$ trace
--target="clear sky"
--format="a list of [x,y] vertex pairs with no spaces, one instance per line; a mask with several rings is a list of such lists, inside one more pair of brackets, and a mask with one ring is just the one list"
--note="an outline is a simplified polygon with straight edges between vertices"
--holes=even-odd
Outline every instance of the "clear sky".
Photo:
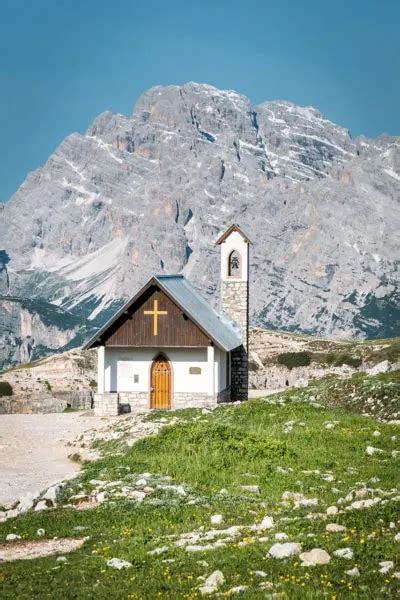
[[129,114],[138,96],[149,87],[159,84],[180,84],[190,81],[205,82],[224,89],[233,89],[248,96],[253,104],[270,99],[286,99],[297,103],[315,105],[330,119],[350,129],[353,135],[375,136],[383,132],[400,136],[400,0],[195,0],[0,0],[0,200],[6,201],[29,172],[42,164],[65,136],[74,131],[83,132],[98,113],[107,110]]

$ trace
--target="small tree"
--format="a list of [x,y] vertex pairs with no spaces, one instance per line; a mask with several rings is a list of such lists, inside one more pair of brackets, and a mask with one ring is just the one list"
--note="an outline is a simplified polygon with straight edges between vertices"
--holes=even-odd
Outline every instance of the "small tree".
[[13,392],[12,386],[7,382],[5,381],[0,381],[0,397],[3,396],[12,396]]
[[310,365],[311,361],[311,352],[288,352],[280,354],[277,358],[277,362],[285,366],[290,370],[296,367],[306,366]]

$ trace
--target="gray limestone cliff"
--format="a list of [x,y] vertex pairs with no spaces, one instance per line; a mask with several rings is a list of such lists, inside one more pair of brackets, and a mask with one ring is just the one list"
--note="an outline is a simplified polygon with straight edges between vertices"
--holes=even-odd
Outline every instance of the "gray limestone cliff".
[[100,115],[84,134],[72,134],[63,141],[43,167],[30,174],[0,212],[0,367],[18,362],[30,343],[21,326],[24,301],[32,315],[43,309],[47,317],[48,336],[41,330],[43,353],[47,347],[67,348],[81,343],[89,329],[94,330],[154,272],[183,272],[212,303],[219,304],[219,252],[213,245],[218,233],[236,221],[254,242],[251,258],[250,311],[252,324],[337,337],[384,337],[398,333],[399,303],[397,262],[400,224],[400,138],[352,139],[348,131],[324,118],[316,109],[279,101],[252,107],[245,96],[190,82],[182,86],[154,87],[139,98],[131,117],[107,112]]

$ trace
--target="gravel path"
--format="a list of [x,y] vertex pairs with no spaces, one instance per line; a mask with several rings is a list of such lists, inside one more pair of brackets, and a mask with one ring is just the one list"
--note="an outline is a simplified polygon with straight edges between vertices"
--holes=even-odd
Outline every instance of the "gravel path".
[[103,419],[80,412],[74,413],[26,414],[0,415],[0,504],[8,504],[15,501],[28,492],[38,492],[54,483],[71,476],[79,470],[79,465],[69,460],[67,456],[74,451],[65,443],[73,441],[76,436],[85,431],[105,424]]

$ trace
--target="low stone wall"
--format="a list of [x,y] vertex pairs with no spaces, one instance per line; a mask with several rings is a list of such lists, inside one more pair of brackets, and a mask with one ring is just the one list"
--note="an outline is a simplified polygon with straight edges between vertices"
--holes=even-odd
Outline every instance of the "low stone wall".
[[63,412],[65,409],[70,408],[81,410],[87,410],[91,408],[92,404],[92,391],[77,391],[73,392],[58,393],[50,396],[36,395],[35,394],[24,397],[0,397],[0,414],[43,414],[57,412]]

